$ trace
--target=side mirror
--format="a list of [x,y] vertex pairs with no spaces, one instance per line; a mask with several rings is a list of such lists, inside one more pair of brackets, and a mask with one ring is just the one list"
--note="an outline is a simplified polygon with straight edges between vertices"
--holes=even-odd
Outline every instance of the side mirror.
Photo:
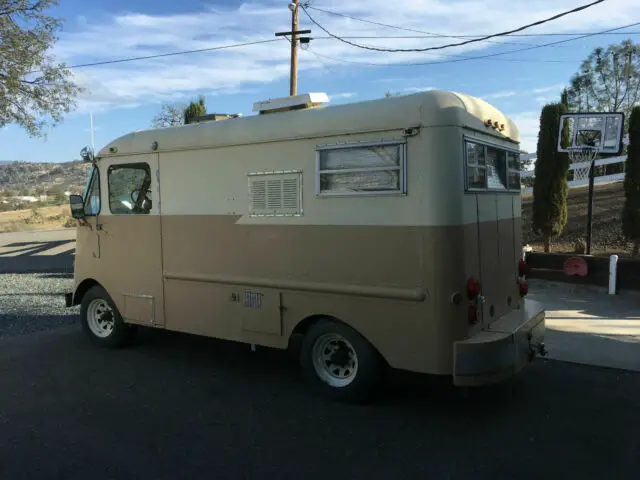
[[85,218],[85,214],[84,203],[83,197],[80,195],[74,194],[69,196],[72,217],[76,219],[81,219]]
[[94,154],[93,150],[89,147],[85,147],[81,150],[80,155],[81,157],[84,162],[93,162],[94,160]]

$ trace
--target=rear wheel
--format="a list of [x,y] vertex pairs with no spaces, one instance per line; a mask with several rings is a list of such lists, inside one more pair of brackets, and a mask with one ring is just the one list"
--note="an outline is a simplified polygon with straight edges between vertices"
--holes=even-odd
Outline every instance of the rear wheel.
[[380,386],[384,363],[380,355],[367,340],[353,329],[341,323],[327,319],[312,325],[306,333],[303,340],[300,353],[300,360],[306,378],[314,389],[329,398],[348,403],[366,403],[372,399]]
[[123,320],[115,304],[104,288],[97,285],[90,288],[85,294],[82,300],[81,307],[81,322],[83,329],[94,344],[104,347],[111,348],[116,348],[129,344],[135,333],[135,326],[127,325]]

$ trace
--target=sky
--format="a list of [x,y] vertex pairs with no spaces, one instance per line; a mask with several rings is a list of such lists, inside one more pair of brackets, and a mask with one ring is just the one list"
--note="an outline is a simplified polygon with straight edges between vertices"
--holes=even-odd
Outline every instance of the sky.
[[[79,158],[80,149],[91,144],[90,119],[93,115],[95,151],[117,137],[141,129],[147,129],[163,103],[187,103],[203,94],[209,112],[252,114],[253,102],[289,95],[289,42],[274,32],[290,30],[291,15],[286,0],[170,0],[62,0],[50,13],[65,20],[51,53],[68,66],[265,40],[277,40],[257,45],[72,69],[74,81],[87,90],[77,99],[77,108],[66,116],[62,124],[46,130],[46,139],[31,138],[15,124],[0,130],[0,161],[64,162]],[[640,25],[617,31],[625,35],[599,35],[541,48],[530,47],[576,36],[511,36],[426,52],[383,52],[359,48],[330,37],[300,10],[300,29],[312,29],[310,45],[299,51],[298,93],[327,92],[331,105],[383,97],[386,92],[408,94],[430,89],[452,90],[484,98],[513,120],[520,130],[522,150],[535,153],[540,109],[545,103],[559,100],[561,91],[593,49],[629,39],[640,43]],[[402,3],[385,0],[310,0],[307,13],[330,33],[339,37],[376,37],[347,40],[384,49],[416,49],[461,42],[467,39],[430,37],[422,32],[448,36],[487,35],[519,27],[585,4],[592,0],[406,0]],[[609,0],[585,10],[520,32],[524,34],[589,33],[615,28],[640,21],[636,0]],[[325,13],[317,8],[414,31],[385,27]],[[464,58],[498,53],[502,55],[481,59]],[[380,38],[394,36],[424,38]],[[522,49],[527,51],[501,54]]]

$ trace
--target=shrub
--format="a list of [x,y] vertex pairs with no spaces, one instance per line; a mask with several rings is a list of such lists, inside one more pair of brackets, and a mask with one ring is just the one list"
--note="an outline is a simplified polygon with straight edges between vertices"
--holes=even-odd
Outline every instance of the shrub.
[[568,111],[564,103],[546,104],[541,111],[537,150],[537,159],[535,165],[535,182],[533,188],[533,205],[532,226],[534,233],[542,233],[545,253],[550,251],[550,239],[562,233],[567,223],[567,205],[568,185],[567,181],[569,162],[568,154],[557,151],[557,145],[560,115]]
[[625,198],[622,215],[622,228],[624,236],[633,243],[632,255],[637,256],[640,249],[640,105],[633,108],[629,121],[629,143],[627,153],[624,184]]

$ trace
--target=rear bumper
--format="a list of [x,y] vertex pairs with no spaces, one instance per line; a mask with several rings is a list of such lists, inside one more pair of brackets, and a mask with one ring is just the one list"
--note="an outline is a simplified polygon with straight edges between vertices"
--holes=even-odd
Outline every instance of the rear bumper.
[[476,386],[499,382],[516,374],[526,365],[532,362],[539,354],[546,355],[546,348],[544,344],[545,324],[545,312],[541,303],[525,299],[524,306],[507,314],[489,326],[487,330],[482,331],[470,338],[454,343],[454,366],[453,381],[456,386]]

